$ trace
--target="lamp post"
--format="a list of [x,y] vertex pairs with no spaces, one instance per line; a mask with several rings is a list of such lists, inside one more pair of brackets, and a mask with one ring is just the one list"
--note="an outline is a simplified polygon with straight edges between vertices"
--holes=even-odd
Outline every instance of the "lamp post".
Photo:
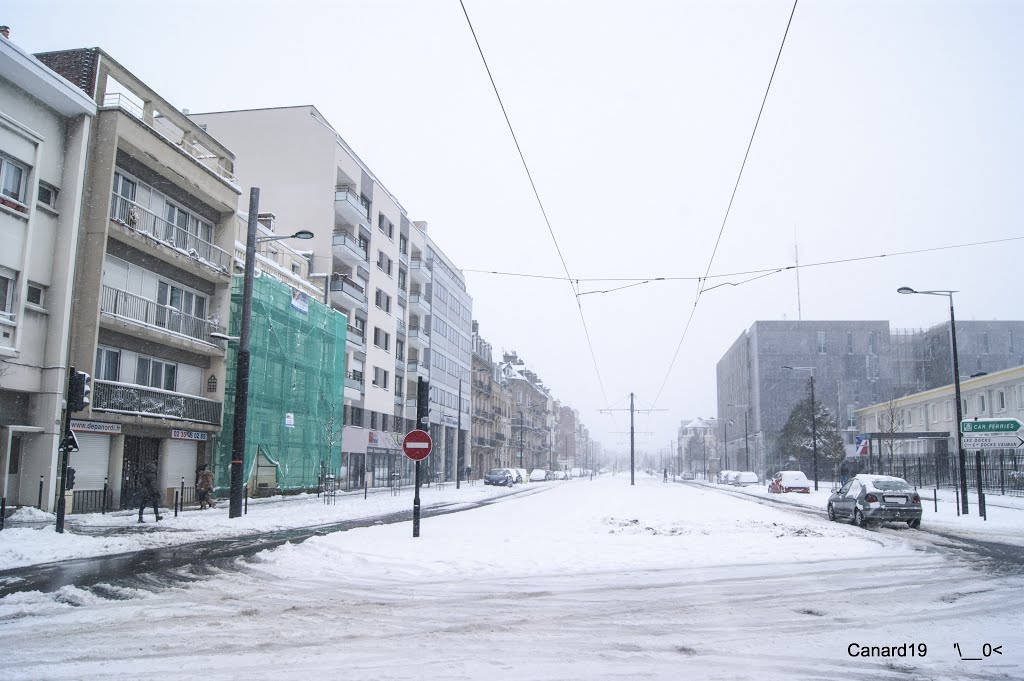
[[752,470],[750,467],[748,433],[748,421],[749,405],[745,404],[731,404],[726,405],[733,408],[744,408],[744,450],[746,462],[746,470]]
[[257,243],[291,238],[310,239],[315,235],[307,230],[301,230],[291,235],[257,238],[259,195],[261,190],[257,187],[251,187],[250,192],[240,329],[236,367],[234,418],[232,434],[232,453],[230,474],[229,518],[242,516],[243,485],[242,481],[246,434],[250,361],[250,334],[254,277]]
[[959,464],[961,506],[965,516],[968,510],[968,490],[966,476],[966,456],[963,446],[960,425],[962,421],[962,408],[957,346],[955,328],[955,319],[953,297],[954,290],[940,290],[918,291],[906,286],[896,289],[899,294],[914,294],[947,296],[949,300],[950,326],[952,365],[955,392],[956,414],[957,445]]
[[795,370],[805,370],[810,372],[810,389],[812,424],[812,440],[814,490],[818,492],[818,460],[816,430],[816,417],[814,387],[814,367],[805,367],[783,366],[782,369]]

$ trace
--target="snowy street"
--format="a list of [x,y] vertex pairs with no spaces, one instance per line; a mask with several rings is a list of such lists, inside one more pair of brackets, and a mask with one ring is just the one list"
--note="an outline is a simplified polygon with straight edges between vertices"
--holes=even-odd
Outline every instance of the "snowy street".
[[[1021,575],[987,572],[980,563],[934,548],[923,534],[901,528],[867,531],[694,486],[665,484],[642,475],[631,489],[626,475],[546,484],[542,492],[424,521],[422,538],[413,541],[409,523],[356,529],[287,545],[190,584],[143,589],[66,587],[53,594],[18,593],[0,600],[0,632],[7,652],[0,666],[5,679],[122,678],[159,677],[222,679],[235,678],[469,679],[716,678],[1020,678],[1024,597]],[[850,646],[897,646],[904,643],[927,645],[925,657],[863,659],[849,655]],[[1003,648],[982,661],[960,661],[953,644],[958,643],[965,657],[980,656],[984,643]]]

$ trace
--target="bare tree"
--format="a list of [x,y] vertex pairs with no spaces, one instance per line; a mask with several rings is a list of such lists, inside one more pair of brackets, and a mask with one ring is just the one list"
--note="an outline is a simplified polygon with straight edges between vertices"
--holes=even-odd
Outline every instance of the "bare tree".
[[902,448],[902,441],[896,439],[896,434],[902,431],[903,424],[902,411],[897,404],[895,391],[893,391],[889,399],[885,402],[879,418],[879,430],[882,434],[883,447],[888,451],[889,471],[893,470],[893,458]]

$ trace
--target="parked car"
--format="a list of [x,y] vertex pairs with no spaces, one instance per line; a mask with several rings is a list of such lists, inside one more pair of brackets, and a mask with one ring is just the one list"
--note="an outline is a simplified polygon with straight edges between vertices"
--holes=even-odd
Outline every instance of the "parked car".
[[516,474],[517,478],[516,482],[521,483],[526,482],[529,478],[529,474],[527,470],[523,468],[515,468],[511,470]]
[[869,523],[892,522],[904,521],[912,528],[916,529],[920,527],[922,515],[921,496],[910,484],[900,478],[889,476],[858,474],[837,490],[833,492],[828,501],[827,510],[830,520],[850,519],[852,523],[860,527],[867,527]]
[[717,477],[717,482],[720,484],[724,484],[728,481],[728,476],[734,472],[730,470],[723,470],[718,472]]
[[529,480],[531,482],[540,482],[544,481],[548,479],[549,472],[543,469],[535,469],[530,473]]
[[682,475],[682,479],[685,480],[694,480],[694,474],[691,472],[683,472]]
[[738,486],[747,486],[760,484],[756,473],[750,471],[738,472],[732,482],[732,484]]
[[774,475],[769,487],[769,492],[774,493],[784,493],[789,492],[810,493],[810,482],[804,473],[800,471],[780,471]]
[[487,472],[484,477],[484,484],[487,485],[506,486],[510,487],[514,485],[514,479],[508,469],[496,468]]
[[567,480],[570,478],[565,470],[561,470],[559,471],[552,471],[552,479],[557,480]]
[[736,481],[741,472],[737,471],[729,471],[725,478],[724,483],[730,485],[737,485]]

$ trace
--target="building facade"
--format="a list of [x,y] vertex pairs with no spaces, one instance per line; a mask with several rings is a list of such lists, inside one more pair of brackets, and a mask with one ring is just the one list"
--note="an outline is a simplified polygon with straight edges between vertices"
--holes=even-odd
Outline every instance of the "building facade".
[[7,506],[40,504],[44,510],[53,511],[58,484],[58,447],[62,439],[62,402],[67,384],[68,337],[87,152],[96,109],[95,103],[74,85],[4,37],[0,37],[0,244],[0,384],[0,458],[3,498]]
[[226,347],[209,334],[224,331],[228,316],[239,187],[233,174],[234,154],[98,47],[43,53],[36,57],[82,89],[99,107],[86,172],[86,199],[81,219],[70,342],[70,364],[93,375],[92,405],[73,422],[81,450],[70,459],[77,472],[76,495],[109,487],[112,506],[132,504],[146,465],[158,464],[160,486],[166,490],[194,480],[197,464],[210,461],[212,441],[222,426]]

